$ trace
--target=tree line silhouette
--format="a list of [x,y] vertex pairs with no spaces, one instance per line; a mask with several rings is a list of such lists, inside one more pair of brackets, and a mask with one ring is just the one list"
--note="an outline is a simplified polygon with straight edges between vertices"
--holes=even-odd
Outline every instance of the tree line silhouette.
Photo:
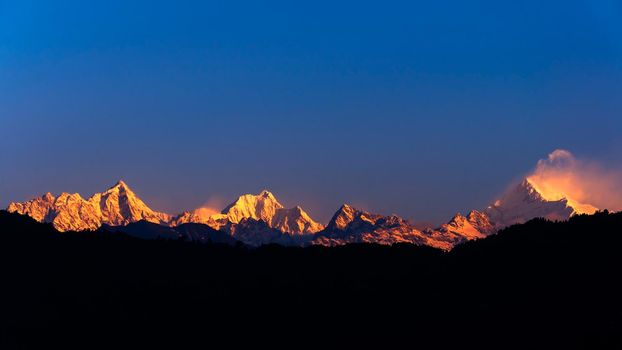
[[576,216],[565,222],[551,222],[541,219],[510,227],[490,237],[462,244],[448,253],[425,246],[356,244],[331,248],[317,246],[304,248],[271,245],[253,249],[240,245],[191,243],[178,240],[142,240],[112,232],[57,233],[50,224],[41,224],[27,217],[0,211],[0,329],[3,348],[39,348],[43,346],[76,344],[88,348],[166,346],[180,348],[197,344],[202,348],[225,342],[229,347],[240,345],[335,346],[398,346],[405,348],[564,348],[605,349],[622,347],[622,289],[619,282],[622,263],[622,214],[605,212]]

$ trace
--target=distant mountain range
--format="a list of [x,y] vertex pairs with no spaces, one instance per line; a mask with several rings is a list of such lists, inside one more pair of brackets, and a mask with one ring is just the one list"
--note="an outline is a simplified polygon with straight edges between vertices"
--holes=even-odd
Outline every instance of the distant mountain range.
[[114,226],[121,226],[142,220],[165,225],[171,221],[171,216],[167,214],[156,212],[149,208],[122,180],[115,185],[102,193],[97,193],[85,200],[77,193],[72,194],[62,193],[57,197],[48,192],[41,197],[22,203],[10,203],[6,211],[15,212],[28,215],[38,221],[52,223],[56,229],[62,232],[73,231],[96,230],[104,224]]
[[547,200],[535,187],[527,178],[507,192],[482,211],[473,210],[466,217],[458,213],[447,223],[437,228],[418,229],[406,220],[395,215],[384,216],[367,212],[344,203],[326,226],[315,221],[299,206],[287,210],[267,189],[256,195],[244,194],[217,214],[203,208],[174,215],[153,211],[121,180],[104,192],[95,194],[87,200],[76,194],[63,193],[56,197],[50,193],[23,203],[11,203],[6,211],[27,215],[40,222],[51,223],[59,231],[119,230],[139,238],[179,238],[200,242],[209,241],[230,244],[240,242],[252,246],[275,243],[285,245],[317,245],[334,246],[352,243],[374,243],[386,245],[405,243],[430,246],[448,250],[461,243],[493,234],[502,228],[538,217],[554,220],[564,220],[581,210],[572,207],[567,199]]

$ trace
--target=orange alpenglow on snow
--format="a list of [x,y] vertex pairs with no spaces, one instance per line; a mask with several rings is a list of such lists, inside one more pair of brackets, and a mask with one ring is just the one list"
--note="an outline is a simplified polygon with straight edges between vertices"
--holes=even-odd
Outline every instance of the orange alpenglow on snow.
[[583,190],[573,185],[571,180],[569,177],[547,178],[543,178],[538,175],[532,175],[526,179],[542,196],[545,199],[549,201],[557,201],[565,199],[569,206],[573,208],[575,214],[592,214],[599,209],[589,203],[581,203],[579,198],[584,198]]
[[237,224],[246,218],[266,222],[269,227],[290,235],[307,235],[323,230],[323,225],[316,222],[299,206],[287,210],[268,190],[256,195],[249,194],[241,196],[233,203],[221,211],[212,208],[202,207],[190,212],[186,212],[174,217],[168,214],[157,212],[148,207],[122,180],[104,192],[95,194],[86,201],[78,194],[62,193],[58,198],[49,193],[26,202],[9,204],[7,211],[27,215],[38,221],[51,223],[59,232],[96,230],[103,225],[122,226],[142,220],[168,226],[176,226],[186,223],[202,223],[218,230],[229,224]]
[[593,213],[599,209],[622,210],[621,174],[575,158],[569,151],[555,150],[545,159],[539,161],[536,167],[522,182],[513,186],[483,211],[472,210],[467,216],[457,214],[448,222],[437,228],[418,229],[408,221],[396,215],[385,216],[364,211],[345,204],[338,210],[326,227],[315,221],[299,206],[288,209],[283,206],[270,191],[265,190],[256,195],[246,194],[239,197],[232,203],[221,210],[215,208],[220,205],[209,200],[203,207],[174,216],[152,210],[122,181],[104,192],[95,194],[86,201],[78,194],[63,193],[57,197],[49,193],[24,203],[11,203],[7,210],[30,216],[38,221],[51,223],[60,231],[76,231],[95,230],[103,225],[122,226],[141,221],[177,228],[184,224],[203,224],[252,246],[271,243],[300,245],[313,244],[334,246],[352,243],[372,243],[389,245],[399,243],[408,243],[431,246],[447,250],[465,241],[484,238],[509,225],[519,224],[538,217],[554,220],[565,220],[576,214]]
[[63,192],[58,198],[48,193],[41,197],[22,203],[12,203],[8,206],[7,211],[28,215],[41,222],[50,222],[58,231],[77,231],[96,230],[104,224],[114,226],[120,226],[143,220],[154,223],[165,224],[170,220],[170,215],[154,211],[145,204],[122,180],[104,192],[95,194],[87,200],[83,199],[78,193],[71,194]]
[[533,173],[526,178],[529,182],[546,200],[553,201],[564,199],[568,201],[568,206],[573,208],[575,214],[592,214],[600,208],[616,211],[622,210],[622,171],[607,170],[598,165],[577,158],[569,151],[558,149],[553,152],[545,159],[539,161]]
[[220,212],[215,212],[210,208],[199,208],[192,212],[185,212],[173,220],[172,226],[190,222],[203,223],[208,225],[216,229],[220,229],[229,223],[233,224],[237,224],[246,219],[251,219],[265,222],[270,227],[285,233],[295,235],[308,234],[312,234],[323,229],[323,225],[316,222],[299,206],[287,210],[276,198],[271,192],[265,190],[256,195],[248,194],[242,195],[234,202],[225,208]]

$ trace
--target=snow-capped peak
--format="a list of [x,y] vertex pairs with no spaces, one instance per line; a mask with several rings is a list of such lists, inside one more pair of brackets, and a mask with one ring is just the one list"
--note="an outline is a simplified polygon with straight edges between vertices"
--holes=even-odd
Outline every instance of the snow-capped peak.
[[95,230],[103,224],[117,226],[144,220],[155,223],[164,223],[171,219],[167,214],[155,212],[148,207],[123,181],[119,181],[116,185],[101,193],[96,193],[86,201],[77,193],[71,194],[64,192],[55,198],[51,193],[47,193],[41,197],[22,203],[12,203],[8,206],[7,211],[28,215],[41,222],[51,222],[58,231],[70,231]]
[[327,230],[345,230],[348,225],[354,221],[356,217],[362,216],[368,213],[353,207],[348,204],[343,204],[334,215],[327,226]]
[[276,199],[272,192],[269,191],[264,189],[264,190],[261,191],[259,195],[256,196],[264,198],[269,199],[275,201],[276,201]]
[[280,231],[292,234],[309,234],[321,231],[324,227],[320,224],[314,221],[299,205],[290,209],[278,208],[275,215],[272,219],[270,225],[271,227],[279,229]]
[[513,224],[522,223],[537,217],[541,217],[553,220],[563,220],[569,218],[574,212],[573,208],[569,206],[567,200],[563,198],[559,200],[551,201],[545,199],[527,179],[509,190],[484,211],[496,228],[499,229]]
[[122,180],[121,179],[117,181],[117,183],[111,188],[119,188],[123,187],[125,188],[129,188],[126,183]]
[[262,220],[268,223],[271,222],[278,209],[285,208],[278,201],[271,192],[265,190],[257,195],[248,194],[240,196],[236,201],[225,208],[222,212],[222,214],[226,215],[231,222],[236,223],[240,222],[244,218],[251,218],[257,220]]
[[471,211],[466,217],[459,213],[458,213],[446,224],[442,225],[439,229],[440,232],[444,234],[455,234],[465,240],[469,240],[473,239],[482,238],[489,234],[494,232],[494,229],[487,216],[481,212],[475,211]]
[[466,240],[482,238],[512,224],[522,223],[537,217],[553,220],[565,220],[574,214],[597,210],[592,205],[569,201],[555,183],[542,183],[530,176],[511,188],[482,212],[472,211],[466,216],[458,213],[448,222],[437,229],[418,230],[407,221],[395,215],[385,216],[370,213],[344,203],[334,215],[326,227],[315,221],[299,206],[285,208],[269,190],[263,190],[258,194],[246,194],[239,197],[222,211],[212,207],[203,207],[183,213],[174,218],[166,214],[153,211],[139,198],[125,182],[121,180],[103,192],[95,194],[86,200],[80,194],[64,192],[57,196],[47,193],[42,196],[23,203],[11,203],[6,210],[28,215],[41,222],[50,222],[60,231],[96,229],[103,225],[119,226],[143,220],[153,223],[174,226],[186,223],[200,223],[244,238],[245,242],[274,242],[275,237],[299,242],[313,238],[314,244],[343,244],[355,242],[370,242],[384,244],[403,242],[429,245],[446,249]]
[[235,224],[246,218],[264,221],[272,228],[278,229],[282,232],[292,234],[303,234],[314,233],[321,230],[323,226],[311,219],[309,215],[299,206],[289,209],[285,209],[284,207],[269,190],[264,190],[257,195],[248,194],[241,196],[233,203],[225,208],[222,212],[228,219],[231,222]]

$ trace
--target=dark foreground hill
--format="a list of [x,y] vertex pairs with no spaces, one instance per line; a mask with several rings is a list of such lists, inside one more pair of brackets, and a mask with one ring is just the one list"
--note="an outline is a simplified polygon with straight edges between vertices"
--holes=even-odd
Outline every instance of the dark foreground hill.
[[569,222],[555,223],[539,220],[512,227],[486,239],[467,243],[447,253],[427,247],[359,245],[330,248],[288,248],[271,245],[256,249],[220,244],[202,245],[179,241],[141,240],[114,233],[57,233],[50,225],[37,223],[26,217],[0,211],[0,304],[1,348],[55,348],[63,346],[118,348],[220,348],[224,346],[278,344],[296,348],[312,345],[324,347],[439,348],[486,348],[622,349],[622,303],[621,272],[622,214],[601,214],[573,217]]

